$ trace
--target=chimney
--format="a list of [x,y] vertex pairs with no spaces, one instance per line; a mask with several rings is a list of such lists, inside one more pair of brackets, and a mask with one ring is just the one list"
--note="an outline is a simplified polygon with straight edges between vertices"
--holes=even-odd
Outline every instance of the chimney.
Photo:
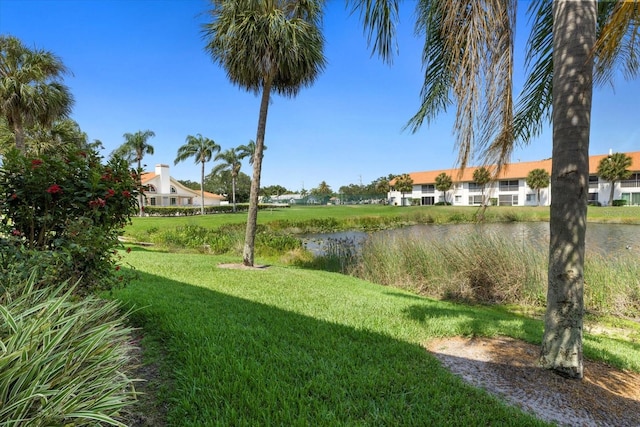
[[170,179],[169,166],[165,164],[156,164],[155,169],[156,176],[160,177],[159,178],[160,184],[160,188],[157,189],[158,193],[166,194],[170,193]]

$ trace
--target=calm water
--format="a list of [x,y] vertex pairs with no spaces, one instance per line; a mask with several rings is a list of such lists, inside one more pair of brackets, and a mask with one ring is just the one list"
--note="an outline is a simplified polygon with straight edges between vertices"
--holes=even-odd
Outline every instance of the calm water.
[[[388,230],[373,233],[355,232],[348,232],[317,234],[303,236],[308,249],[315,253],[322,253],[328,239],[348,239],[358,242],[366,238],[369,234],[401,238],[405,236],[415,236],[426,240],[443,241],[460,235],[476,233],[493,233],[508,236],[524,246],[538,246],[547,249],[549,242],[549,224],[545,222],[537,222],[533,223],[462,224],[430,225],[418,225],[400,229]],[[617,253],[631,251],[640,257],[640,225],[612,224],[598,224],[590,223],[587,227],[586,245],[588,251],[595,251],[604,255],[615,256]]]

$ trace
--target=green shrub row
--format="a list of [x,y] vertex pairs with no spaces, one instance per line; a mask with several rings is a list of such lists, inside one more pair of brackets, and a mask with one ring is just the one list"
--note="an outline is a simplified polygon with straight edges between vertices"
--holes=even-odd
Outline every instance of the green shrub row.
[[[165,217],[174,216],[192,216],[201,214],[201,208],[198,206],[172,206],[168,207],[152,206],[144,206],[144,213],[148,216],[161,216]],[[204,209],[205,214],[230,213],[234,211],[233,205],[221,205],[219,206],[205,206]],[[261,204],[257,207],[261,210],[279,208],[288,208],[290,205],[280,204]],[[245,204],[237,204],[236,209],[239,212],[244,212],[248,210],[248,204],[244,203]]]

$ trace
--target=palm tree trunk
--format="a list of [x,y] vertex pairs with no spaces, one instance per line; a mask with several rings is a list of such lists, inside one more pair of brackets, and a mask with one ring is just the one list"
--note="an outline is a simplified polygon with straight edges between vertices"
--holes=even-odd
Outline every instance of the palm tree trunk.
[[236,183],[237,177],[232,175],[232,197],[233,211],[234,213],[237,212],[236,195]]
[[610,195],[608,203],[608,206],[613,206],[614,192],[615,186],[614,188],[615,183],[616,182],[612,180],[610,183]]
[[591,53],[596,39],[596,0],[554,0],[553,5],[553,140],[551,188],[550,229],[547,305],[540,361],[543,366],[567,377],[581,379],[583,374],[582,336],[584,304],[583,299],[586,220],[588,185],[588,164],[593,64]]
[[141,167],[141,160],[140,155],[138,159],[137,175],[138,179],[139,201],[139,217],[142,217],[144,212],[143,201],[144,196],[141,181],[141,176],[142,172]]
[[250,191],[249,209],[247,222],[243,255],[243,264],[246,266],[254,266],[254,261],[255,238],[257,227],[258,199],[259,194],[261,171],[264,147],[264,142],[268,109],[270,97],[271,83],[271,79],[265,79],[263,89],[260,107],[253,167],[253,174]]
[[17,120],[12,120],[12,123],[8,123],[12,129],[14,133],[16,147],[22,155],[26,153],[26,148],[24,131],[21,120],[19,119]]
[[201,162],[201,215],[204,215],[204,189],[205,169],[205,162]]

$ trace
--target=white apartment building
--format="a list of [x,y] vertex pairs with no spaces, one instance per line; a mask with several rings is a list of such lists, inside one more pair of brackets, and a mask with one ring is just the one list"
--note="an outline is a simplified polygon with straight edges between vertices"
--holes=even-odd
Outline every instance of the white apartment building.
[[[432,205],[445,200],[455,206],[480,206],[482,202],[482,188],[473,181],[473,173],[479,167],[467,167],[461,175],[459,169],[451,169],[408,173],[413,181],[413,191],[402,194],[393,187],[394,181],[391,181],[388,198],[390,205]],[[486,185],[484,189],[485,200],[501,206],[534,206],[538,204],[537,192],[526,185],[526,177],[531,170],[542,168],[551,174],[551,158],[539,161],[506,164],[498,178]],[[615,183],[613,199],[625,199],[628,205],[640,205],[640,151],[625,153],[632,158],[631,175],[629,179]],[[590,156],[589,161],[589,194],[588,199],[590,203],[599,203],[605,206],[610,204],[610,182],[598,178],[597,169],[600,162],[607,154]],[[435,185],[436,177],[444,172],[453,179],[453,187],[446,193],[436,190]],[[550,206],[550,186],[540,191],[540,205]]]

